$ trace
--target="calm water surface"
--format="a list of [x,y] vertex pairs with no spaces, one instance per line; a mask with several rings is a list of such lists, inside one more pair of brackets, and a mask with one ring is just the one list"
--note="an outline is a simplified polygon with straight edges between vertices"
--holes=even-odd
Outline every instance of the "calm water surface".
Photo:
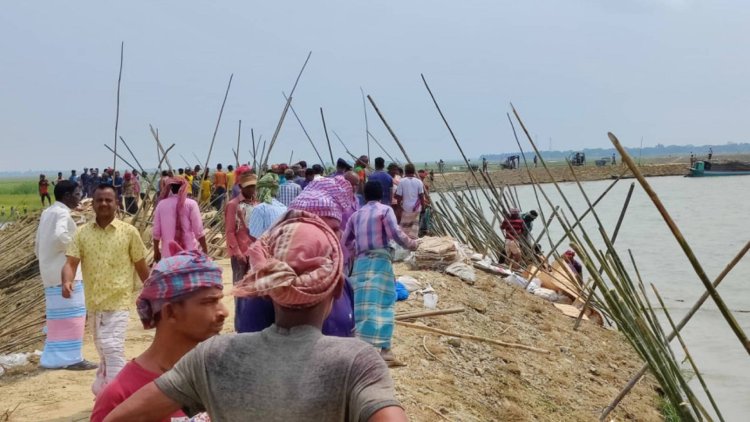
[[[750,175],[710,178],[659,177],[648,180],[690,244],[712,282],[750,238],[748,219],[750,215]],[[656,284],[674,320],[679,321],[705,290],[703,285],[652,202],[636,182],[636,187],[616,245],[621,257],[627,259],[627,249],[631,249],[645,282]],[[748,420],[750,413],[750,358],[721,315],[711,298],[681,332],[726,421]],[[718,290],[745,332],[750,334],[750,254],[748,254],[723,281]],[[632,180],[621,180],[596,208],[600,218],[611,235]],[[585,211],[586,203],[575,183],[559,184],[578,215]],[[516,187],[524,211],[538,208],[531,186]],[[592,202],[608,187],[611,181],[584,182],[584,188]],[[552,200],[570,215],[552,184],[541,186]],[[583,225],[591,236],[599,233],[594,219],[590,213]],[[558,224],[553,224],[550,230],[555,243],[563,233]],[[696,394],[703,395],[699,382],[695,378],[691,385]],[[672,344],[679,359],[684,356],[676,339]],[[546,217],[552,212],[540,195]],[[550,247],[546,237],[540,242],[546,252]],[[539,234],[541,224],[537,223],[533,233]],[[703,399],[703,404],[709,409],[709,402]],[[594,239],[603,248],[601,239]]]

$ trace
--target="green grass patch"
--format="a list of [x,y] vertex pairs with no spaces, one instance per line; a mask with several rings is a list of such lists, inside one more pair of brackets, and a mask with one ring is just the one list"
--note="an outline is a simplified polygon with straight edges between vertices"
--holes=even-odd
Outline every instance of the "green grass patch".
[[[11,207],[18,209],[17,214],[24,215],[24,210],[29,213],[43,208],[38,193],[38,181],[35,179],[6,179],[0,181],[0,221],[6,221],[10,220]],[[49,190],[50,196],[53,196],[53,188],[50,184]]]
[[672,403],[664,398],[662,398],[660,408],[661,412],[664,417],[665,422],[681,422],[682,419],[678,411],[672,404]]

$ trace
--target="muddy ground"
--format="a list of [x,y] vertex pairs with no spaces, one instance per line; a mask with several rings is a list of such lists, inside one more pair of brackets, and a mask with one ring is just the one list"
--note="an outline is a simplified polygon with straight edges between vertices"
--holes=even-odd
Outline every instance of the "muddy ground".
[[[572,331],[573,320],[560,314],[550,303],[507,285],[494,276],[479,272],[477,283],[472,287],[454,277],[434,272],[408,270],[404,264],[396,264],[397,275],[411,274],[423,283],[429,282],[439,295],[438,308],[464,307],[463,313],[418,319],[417,323],[455,332],[474,335],[546,349],[548,354],[535,353],[471,340],[457,339],[400,326],[395,329],[394,351],[405,367],[392,369],[398,396],[412,421],[478,421],[501,420],[526,421],[593,421],[628,379],[641,365],[641,361],[619,333],[587,323],[578,331]],[[93,396],[90,390],[94,372],[79,372],[42,370],[33,365],[13,369],[0,380],[0,420],[21,421],[86,421],[93,406]],[[639,384],[613,415],[617,420],[657,421],[662,419],[658,411],[658,397],[653,380],[647,378]],[[133,359],[149,345],[154,332],[143,330],[133,310],[127,335],[126,356]],[[397,303],[397,313],[424,309],[421,296],[413,293],[409,300]],[[91,338],[87,335],[83,355],[90,360],[98,359]],[[222,260],[227,294],[231,285],[231,271],[227,260]],[[225,326],[224,332],[232,332],[231,315]],[[232,298],[227,296],[224,301],[232,311]]]

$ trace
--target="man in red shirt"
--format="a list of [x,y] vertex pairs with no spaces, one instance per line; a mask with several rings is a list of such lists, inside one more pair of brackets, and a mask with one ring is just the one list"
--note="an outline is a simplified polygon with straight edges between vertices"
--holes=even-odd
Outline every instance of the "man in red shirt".
[[[91,416],[91,421],[100,422],[114,409],[141,388],[153,381],[170,369],[188,352],[201,342],[219,333],[228,314],[227,310],[221,302],[223,289],[221,269],[205,255],[197,251],[182,251],[157,263],[146,281],[137,301],[138,313],[145,329],[156,328],[154,340],[150,347],[138,357],[128,363],[97,398]],[[186,417],[179,411],[171,415],[169,421],[173,417]]]
[[525,228],[524,222],[520,216],[520,210],[513,208],[509,210],[509,217],[505,218],[500,227],[504,234],[506,239],[505,246],[505,254],[509,261],[509,269],[512,273],[514,262],[520,265],[522,257],[520,245],[520,239],[523,237]]
[[42,206],[43,208],[45,203],[45,198],[47,199],[48,205],[51,205],[51,199],[48,190],[49,182],[44,174],[40,174],[40,179],[38,184],[39,186],[39,194],[41,198]]

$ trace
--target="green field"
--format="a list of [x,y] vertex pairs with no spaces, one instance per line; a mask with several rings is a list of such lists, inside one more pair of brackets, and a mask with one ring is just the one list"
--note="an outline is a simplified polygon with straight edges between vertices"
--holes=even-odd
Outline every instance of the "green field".
[[[0,181],[0,221],[6,221],[10,219],[10,208],[14,207],[18,209],[22,216],[25,208],[29,212],[41,209],[41,202],[37,192],[37,179],[5,179]],[[50,196],[53,197],[52,190],[54,189],[50,185]]]

